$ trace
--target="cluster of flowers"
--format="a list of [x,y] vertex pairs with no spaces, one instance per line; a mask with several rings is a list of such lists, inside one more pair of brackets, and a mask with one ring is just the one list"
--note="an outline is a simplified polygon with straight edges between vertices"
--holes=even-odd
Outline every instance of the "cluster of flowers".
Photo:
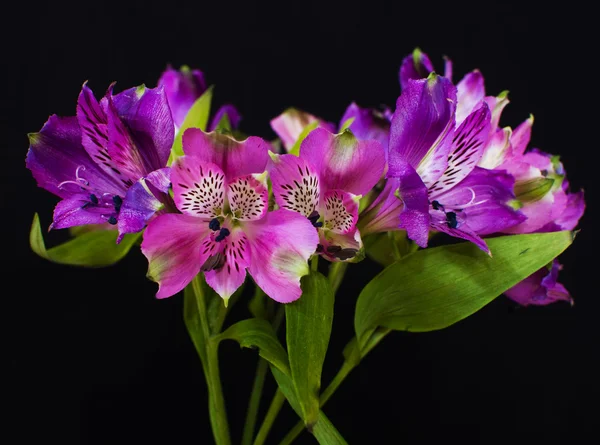
[[[226,105],[216,112],[206,132],[193,127],[183,131],[183,157],[171,155],[174,139],[192,105],[208,89],[200,71],[167,69],[154,89],[141,86],[113,95],[112,86],[99,102],[85,83],[78,99],[76,117],[51,116],[40,132],[31,135],[26,164],[41,187],[62,198],[55,208],[52,229],[92,224],[115,225],[119,232],[118,243],[124,234],[144,231],[141,248],[149,263],[149,276],[159,284],[157,298],[169,297],[184,288],[202,270],[209,285],[226,301],[244,281],[247,271],[262,290],[277,302],[291,302],[301,296],[300,278],[309,272],[307,261],[315,253],[330,261],[356,262],[364,258],[363,238],[376,233],[401,230],[420,247],[425,248],[432,233],[439,232],[470,241],[491,255],[482,236],[572,230],[584,212],[583,191],[571,194],[562,164],[557,157],[528,147],[534,117],[530,117],[514,129],[498,126],[502,111],[508,103],[507,94],[486,96],[483,75],[476,69],[454,84],[452,80],[452,63],[447,59],[443,76],[436,74],[428,56],[417,49],[402,61],[399,76],[401,91],[395,110],[362,108],[352,102],[337,126],[300,110],[290,109],[270,122],[279,139],[274,144],[254,136],[239,140],[233,137],[241,119],[234,106]],[[556,260],[508,291],[506,295],[521,304],[546,304],[558,300],[572,301],[566,289],[556,281],[560,265]],[[224,120],[233,133],[220,125]]]

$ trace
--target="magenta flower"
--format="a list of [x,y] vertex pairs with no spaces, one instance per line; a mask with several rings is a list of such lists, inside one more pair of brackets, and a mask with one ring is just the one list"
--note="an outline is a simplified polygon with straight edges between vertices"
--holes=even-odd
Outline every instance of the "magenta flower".
[[265,171],[268,159],[268,144],[259,137],[250,137],[241,143],[226,135],[217,133],[205,133],[198,129],[188,129],[183,136],[184,156],[176,160],[172,167],[171,177],[175,204],[181,213],[160,215],[150,223],[144,234],[142,251],[149,261],[148,275],[159,284],[158,298],[169,297],[184,288],[202,270],[208,284],[226,301],[244,281],[247,270],[261,289],[274,300],[285,303],[296,300],[301,295],[300,278],[309,272],[307,262],[317,247],[318,237],[310,221],[296,213],[283,209],[268,212],[268,193]]
[[[159,79],[158,85],[164,88],[172,115],[176,131],[181,127],[188,112],[195,102],[207,89],[207,85],[203,73],[197,69],[191,69],[186,66],[182,66],[179,71],[168,66]],[[225,104],[217,110],[209,126],[209,131],[213,131],[218,125],[222,117],[226,115],[233,129],[237,129],[242,116],[232,104]]]
[[530,305],[546,305],[558,301],[566,301],[573,304],[572,298],[566,288],[557,281],[559,271],[563,268],[556,259],[550,265],[539,270],[505,292],[505,295],[521,305],[525,306]]
[[333,124],[306,112],[293,108],[289,108],[275,118],[270,121],[271,127],[283,144],[286,152],[289,152],[303,132],[309,125],[313,124],[317,126],[322,127],[334,133],[335,128]]
[[360,141],[348,130],[338,134],[333,134],[323,128],[317,128],[308,134],[301,144],[299,157],[290,154],[282,155],[272,155],[270,174],[275,199],[280,208],[292,210],[306,217],[318,231],[320,238],[318,252],[330,261],[358,261],[363,247],[359,231],[356,227],[358,216],[358,201],[361,196],[369,192],[382,176],[385,166],[385,153],[380,143],[374,140]]
[[76,117],[65,117],[51,116],[39,133],[30,134],[30,146],[25,163],[41,187],[62,198],[55,209],[51,230],[81,225],[109,223],[118,227],[120,240],[124,234],[141,231],[152,216],[171,201],[167,193],[169,185],[169,169],[165,168],[173,140],[173,124],[163,88],[148,89],[143,86],[126,90],[114,96],[111,87],[99,103],[85,83],[78,99]]

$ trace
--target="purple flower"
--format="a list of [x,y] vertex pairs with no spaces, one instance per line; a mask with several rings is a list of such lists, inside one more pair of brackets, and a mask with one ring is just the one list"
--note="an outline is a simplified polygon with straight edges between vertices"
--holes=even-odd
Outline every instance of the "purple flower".
[[348,126],[357,139],[362,140],[375,140],[379,142],[387,153],[392,112],[387,107],[380,110],[372,108],[365,108],[359,107],[356,103],[352,102],[346,110],[340,122],[340,131],[351,118],[352,120]]
[[323,128],[316,128],[302,141],[299,157],[291,154],[279,155],[272,155],[270,174],[275,199],[280,208],[295,211],[309,220],[319,233],[319,243],[318,252],[330,261],[356,261],[360,259],[363,246],[359,231],[356,227],[358,216],[358,201],[361,196],[369,192],[382,176],[385,166],[385,153],[380,143],[374,140],[360,141],[348,129],[339,134],[333,134]]
[[184,288],[200,271],[204,272],[207,283],[226,301],[243,282],[248,271],[258,286],[274,300],[286,303],[296,300],[301,295],[300,278],[308,273],[307,259],[314,253],[318,242],[318,237],[310,221],[298,214],[284,209],[268,212],[268,193],[265,171],[268,159],[268,144],[259,137],[250,137],[241,143],[220,132],[205,133],[198,129],[187,129],[183,136],[184,156],[177,159],[173,165],[171,175],[175,204],[182,214],[161,214],[150,223],[144,234],[142,251],[149,261],[148,275],[159,284],[158,298],[169,297]]
[[99,103],[85,83],[78,99],[76,117],[65,117],[51,116],[40,132],[30,135],[30,145],[26,160],[26,164],[41,187],[62,198],[55,209],[51,230],[81,225],[110,223],[118,226],[120,240],[125,233],[132,233],[142,230],[150,218],[165,205],[169,205],[170,199],[167,193],[169,185],[169,169],[165,168],[173,140],[173,125],[163,88],[148,89],[143,86],[126,90],[116,95],[112,95],[112,86]]
[[542,268],[505,292],[508,297],[523,306],[532,305],[546,305],[558,301],[566,301],[573,304],[572,298],[566,288],[557,281],[559,271],[563,268],[556,259],[546,267]]

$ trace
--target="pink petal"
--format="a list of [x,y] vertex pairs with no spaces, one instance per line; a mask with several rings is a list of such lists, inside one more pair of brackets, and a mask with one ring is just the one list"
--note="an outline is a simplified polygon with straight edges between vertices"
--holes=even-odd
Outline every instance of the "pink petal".
[[288,303],[301,297],[300,278],[310,272],[307,261],[315,251],[318,243],[317,231],[307,218],[298,213],[283,209],[270,212],[263,219],[244,223],[243,228],[249,240],[252,253],[252,261],[249,267],[249,272],[259,287],[271,298],[282,303]]
[[183,134],[183,150],[186,155],[192,155],[198,158],[204,163],[214,163],[225,173],[226,178],[234,178],[240,176],[245,176],[264,172],[268,161],[269,143],[258,137],[250,137],[243,141],[238,141],[225,134],[216,132],[206,133],[196,128],[190,128]]
[[349,129],[342,133],[335,135],[322,128],[317,128],[307,135],[301,145],[300,154],[319,175],[322,181],[323,191],[336,189],[341,190],[357,195],[363,195],[370,191],[381,178],[385,167],[385,153],[381,144],[374,140],[359,141]]
[[274,155],[269,166],[269,172],[272,184],[274,196],[279,207],[297,212],[307,217],[317,208],[320,198],[320,182],[318,174],[308,163],[305,159],[292,155],[289,154],[285,155]]
[[157,217],[149,224],[144,233],[141,249],[149,262],[148,276],[160,286],[156,298],[165,298],[173,295],[180,291],[193,279],[212,252],[203,246],[209,238],[210,230],[207,223],[195,217],[179,214],[165,214]]
[[532,115],[517,127],[512,134],[511,138],[512,152],[514,156],[522,155],[525,151],[530,141],[531,135],[532,127],[534,120]]
[[257,180],[253,175],[236,178],[228,184],[227,194],[230,207],[236,219],[242,221],[247,221],[261,219],[266,213],[268,209],[268,189],[261,181]]
[[468,115],[472,113],[485,97],[484,77],[478,70],[474,70],[466,75],[457,85],[457,97],[456,120],[457,126],[466,119]]
[[270,121],[271,127],[281,140],[287,152],[291,149],[307,126],[315,122],[319,122],[319,126],[335,131],[335,129],[333,125],[309,113],[299,110],[293,108],[289,108],[280,115]]
[[358,219],[358,206],[356,196],[340,190],[330,190],[325,194],[323,207],[324,209],[324,228],[339,234],[345,234],[354,231],[356,223]]
[[226,180],[223,172],[217,165],[205,162],[194,156],[181,156],[174,162],[171,172],[171,179],[175,204],[181,212],[205,219],[211,219],[222,215],[224,203],[224,194],[226,186]]

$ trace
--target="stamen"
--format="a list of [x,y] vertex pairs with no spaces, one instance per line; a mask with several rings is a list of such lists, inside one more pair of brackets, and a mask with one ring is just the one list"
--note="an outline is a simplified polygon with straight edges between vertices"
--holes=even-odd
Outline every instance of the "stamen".
[[214,231],[218,231],[220,228],[220,224],[218,219],[217,218],[213,218],[209,223],[209,226],[210,230]]
[[108,219],[108,223],[112,225],[116,225],[117,223],[117,219],[116,217],[111,215]]
[[219,242],[223,240],[229,235],[230,235],[230,231],[226,228],[221,228],[219,234],[215,239],[215,241]]
[[358,249],[349,248],[345,248],[333,254],[335,255],[333,256],[341,260],[347,260],[353,258],[358,253]]
[[320,214],[316,211],[314,211],[307,217],[311,223],[314,227],[319,228],[323,226],[323,222],[318,222],[319,217],[320,219]]
[[114,195],[112,198],[115,210],[117,213],[119,212],[122,205],[123,201],[121,197],[117,195]]
[[431,203],[434,210],[440,210],[444,211],[444,206],[441,204],[436,200],[435,200]]
[[98,200],[97,196],[95,194],[91,194],[90,197],[90,201],[95,205],[97,205],[99,201]]
[[71,184],[75,185],[79,187],[83,190],[86,190],[86,187],[89,187],[89,181],[88,181],[83,178],[79,176],[80,172],[81,171],[85,171],[85,166],[81,165],[76,168],[76,172],[75,173],[76,179],[74,180],[69,180],[59,183],[57,187],[60,189],[65,185],[67,184]]
[[458,228],[458,223],[455,212],[447,212],[446,215],[446,222],[449,228],[454,229]]

